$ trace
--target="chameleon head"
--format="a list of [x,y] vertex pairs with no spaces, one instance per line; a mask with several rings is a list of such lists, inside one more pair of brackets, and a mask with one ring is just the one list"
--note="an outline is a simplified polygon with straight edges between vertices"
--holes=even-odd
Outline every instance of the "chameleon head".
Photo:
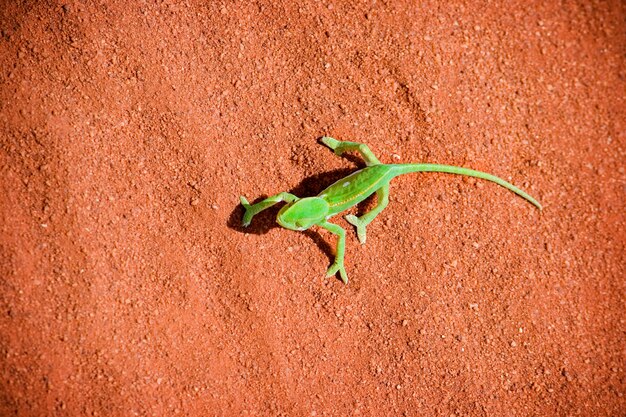
[[324,221],[329,211],[329,206],[326,201],[318,197],[307,197],[286,205],[280,210],[277,216],[277,222],[283,227],[291,230],[302,231],[307,229],[314,225]]

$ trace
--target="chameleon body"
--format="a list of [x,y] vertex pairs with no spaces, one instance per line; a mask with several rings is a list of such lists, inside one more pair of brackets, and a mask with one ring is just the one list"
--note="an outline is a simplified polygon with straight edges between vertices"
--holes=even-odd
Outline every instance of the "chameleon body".
[[304,231],[315,225],[323,228],[338,236],[338,241],[335,260],[328,270],[326,276],[330,277],[338,273],[345,284],[348,280],[344,266],[345,242],[345,231],[339,226],[328,221],[332,217],[356,205],[376,192],[378,200],[377,204],[372,210],[360,217],[351,214],[346,216],[346,220],[356,227],[358,239],[362,244],[366,242],[366,226],[388,205],[389,181],[400,175],[417,172],[437,172],[450,173],[474,177],[494,182],[524,198],[541,210],[539,202],[525,192],[504,180],[488,173],[455,166],[436,164],[382,164],[365,144],[341,141],[325,136],[321,141],[339,155],[347,151],[356,151],[360,152],[367,166],[330,185],[316,196],[303,198],[284,192],[267,198],[255,204],[250,204],[245,197],[241,197],[241,203],[245,209],[242,224],[246,228],[256,214],[280,202],[286,202],[277,215],[278,225],[291,230]]

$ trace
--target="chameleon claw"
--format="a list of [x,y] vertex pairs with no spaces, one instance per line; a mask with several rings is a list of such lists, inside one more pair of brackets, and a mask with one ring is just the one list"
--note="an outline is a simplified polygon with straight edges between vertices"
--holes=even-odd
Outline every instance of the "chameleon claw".
[[360,219],[354,215],[350,214],[345,217],[348,222],[356,227],[357,231],[357,235],[358,239],[361,244],[365,244],[366,242],[366,226],[367,224],[365,223]]
[[335,275],[339,272],[341,278],[344,284],[348,284],[348,279],[347,274],[343,265],[343,263],[338,263],[340,262],[335,261],[330,267],[327,271],[326,276],[326,278],[329,278]]

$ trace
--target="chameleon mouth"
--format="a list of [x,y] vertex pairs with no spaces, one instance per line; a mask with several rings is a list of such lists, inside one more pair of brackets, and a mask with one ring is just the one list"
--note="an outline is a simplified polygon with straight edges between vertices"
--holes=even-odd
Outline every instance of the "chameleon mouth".
[[277,223],[282,227],[291,230],[298,231],[302,231],[307,230],[310,226],[303,225],[300,221],[296,221],[295,223],[290,223],[286,222],[281,215],[277,216]]
[[302,229],[296,225],[289,223],[285,222],[283,218],[282,220],[282,216],[278,215],[276,221],[277,219],[277,223],[282,227],[287,229],[292,230],[300,231]]

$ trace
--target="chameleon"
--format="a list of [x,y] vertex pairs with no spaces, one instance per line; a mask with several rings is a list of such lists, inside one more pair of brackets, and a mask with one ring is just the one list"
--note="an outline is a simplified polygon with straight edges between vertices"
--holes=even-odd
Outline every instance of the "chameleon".
[[346,231],[339,225],[329,222],[330,218],[353,207],[376,192],[377,204],[373,209],[359,217],[352,214],[345,215],[345,219],[356,228],[358,240],[363,245],[366,241],[366,226],[385,209],[389,201],[389,184],[392,179],[400,175],[419,172],[431,172],[448,173],[478,178],[493,182],[517,194],[541,210],[541,204],[528,194],[510,183],[494,175],[472,169],[449,165],[424,163],[382,164],[366,144],[346,141],[339,141],[331,137],[325,136],[320,140],[339,156],[348,151],[355,151],[360,153],[367,166],[335,182],[322,191],[317,196],[301,198],[287,192],[282,192],[267,198],[255,204],[251,204],[244,196],[240,196],[240,201],[245,210],[242,221],[242,227],[248,227],[256,214],[281,202],[287,203],[278,212],[276,220],[279,225],[289,230],[304,231],[314,226],[318,226],[338,236],[338,239],[334,261],[326,272],[326,279],[339,273],[343,283],[348,284],[348,278],[344,265]]

